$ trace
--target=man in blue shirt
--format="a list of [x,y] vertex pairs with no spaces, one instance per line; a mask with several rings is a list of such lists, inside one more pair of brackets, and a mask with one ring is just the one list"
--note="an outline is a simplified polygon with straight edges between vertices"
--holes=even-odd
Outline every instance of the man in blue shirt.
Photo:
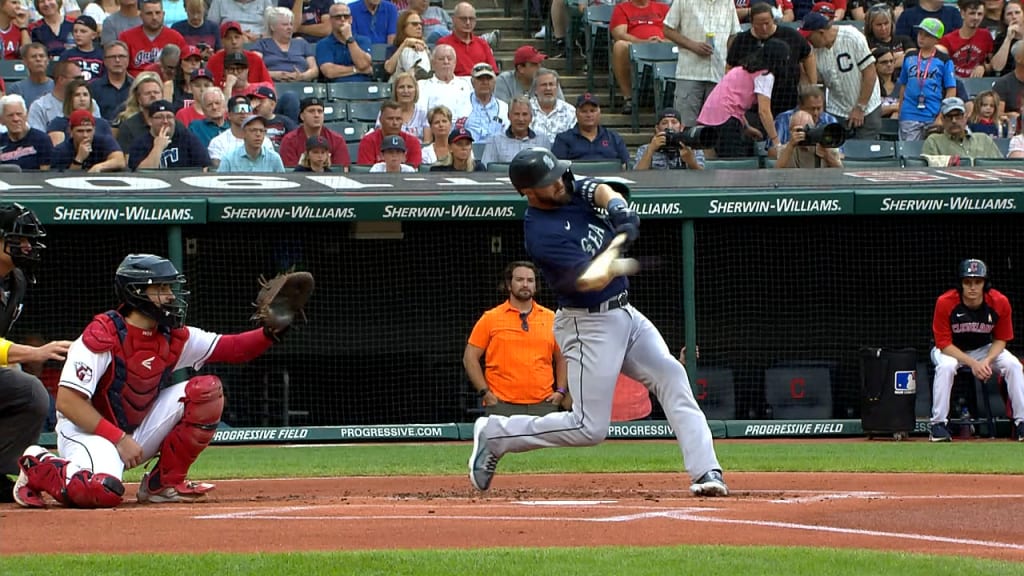
[[[789,142],[792,136],[790,129],[791,119],[798,110],[802,110],[810,114],[814,121],[814,126],[818,127],[840,122],[837,118],[824,110],[824,92],[816,85],[801,85],[798,91],[798,107],[781,113],[775,118],[775,125],[780,147]],[[771,158],[777,158],[780,149],[771,145],[771,140],[766,140],[767,155]]]
[[29,127],[27,110],[24,99],[18,94],[8,94],[0,99],[0,113],[2,113],[2,122],[7,128],[7,132],[0,135],[0,164],[16,164],[23,170],[49,170],[52,156],[52,143],[48,135],[43,131]]
[[895,25],[894,36],[907,36],[917,41],[916,29],[925,18],[935,18],[942,22],[945,30],[956,30],[962,27],[963,21],[961,14],[955,3],[947,4],[942,0],[919,0],[916,6],[906,8],[898,18]]
[[100,115],[109,122],[113,122],[118,114],[121,105],[128,99],[134,79],[127,74],[129,54],[128,45],[118,40],[104,46],[104,73],[90,81],[90,90],[100,110]]
[[352,30],[356,35],[369,37],[372,44],[393,44],[397,29],[398,11],[396,6],[389,1],[379,0],[357,0],[349,4],[352,15]]
[[54,149],[51,168],[55,170],[84,171],[93,173],[119,171],[124,169],[126,165],[125,156],[112,136],[95,132],[95,118],[88,110],[80,109],[73,111],[69,118],[68,125],[71,137],[65,140]]
[[316,61],[321,72],[330,82],[361,82],[370,81],[372,72],[371,41],[368,37],[354,35],[352,23],[352,13],[348,5],[343,3],[336,3],[331,6],[329,14],[333,33],[316,43]]
[[469,95],[471,110],[463,126],[473,135],[474,141],[483,143],[489,140],[492,135],[499,134],[508,128],[508,105],[494,96],[494,91],[496,83],[496,74],[490,65],[486,63],[477,63],[472,70],[472,79],[473,93]]
[[217,171],[219,173],[281,173],[285,171],[281,157],[269,146],[264,146],[266,135],[266,120],[260,115],[250,115],[242,123],[243,145],[235,148],[222,156]]
[[188,130],[176,130],[175,114],[172,104],[165,100],[158,100],[149,105],[150,130],[141,137],[134,141],[129,151],[128,163],[131,170],[145,169],[180,168],[206,169],[212,164],[206,149],[194,134]]
[[559,159],[589,161],[619,160],[623,166],[629,164],[629,155],[623,139],[619,134],[601,125],[601,109],[599,99],[593,93],[584,93],[576,99],[576,111],[577,125],[557,135],[551,150]]

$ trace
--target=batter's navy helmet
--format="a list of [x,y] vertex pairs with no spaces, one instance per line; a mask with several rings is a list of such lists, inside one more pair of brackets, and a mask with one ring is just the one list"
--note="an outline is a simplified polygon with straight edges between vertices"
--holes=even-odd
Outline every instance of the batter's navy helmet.
[[[162,326],[177,328],[183,326],[188,305],[186,298],[189,292],[182,289],[187,280],[168,259],[151,254],[129,254],[120,264],[115,275],[115,291],[125,306],[134,309],[158,322]],[[147,286],[156,284],[169,284],[175,297],[171,302],[159,305],[153,302],[145,292]]]
[[984,262],[978,259],[966,259],[961,262],[959,266],[959,286],[964,278],[981,278],[985,280],[984,290],[987,290],[991,287],[988,275],[987,266]]
[[565,160],[559,160],[550,150],[540,147],[531,147],[520,151],[513,159],[509,166],[509,175],[512,185],[519,191],[528,188],[540,188],[551,184],[564,176],[569,170],[572,162]]

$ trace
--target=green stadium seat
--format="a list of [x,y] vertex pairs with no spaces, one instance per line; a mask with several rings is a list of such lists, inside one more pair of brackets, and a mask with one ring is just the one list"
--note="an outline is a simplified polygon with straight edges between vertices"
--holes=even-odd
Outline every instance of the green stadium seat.
[[[923,141],[919,140],[915,141],[901,141],[897,142],[897,156],[905,166],[927,166],[927,164],[921,157],[923,145]],[[920,159],[920,163],[915,161]]]
[[965,78],[961,79],[968,94],[972,98],[980,92],[991,89],[995,79],[991,77],[982,77],[980,78]]
[[350,173],[369,173],[371,166],[367,165],[361,165],[353,163],[350,167]]
[[899,140],[899,120],[896,118],[883,118],[879,136],[879,140],[885,140],[894,142]]
[[484,150],[486,143],[484,142],[473,142],[473,152],[474,158],[478,160],[482,158]]
[[359,122],[337,121],[325,122],[326,127],[344,137],[346,142],[350,142],[358,143],[362,138],[370,129],[369,125]]
[[324,122],[345,121],[348,116],[348,108],[346,103],[342,102],[329,102],[324,105]]
[[[613,7],[608,5],[600,4],[586,8],[586,19],[587,25],[585,29],[586,34],[587,86],[587,91],[593,92],[595,85],[594,80],[595,76],[594,71],[595,53],[599,37],[608,39],[608,30]],[[608,69],[609,82],[614,90],[614,83],[610,68],[610,46],[608,50],[609,71]],[[602,29],[604,34],[599,34]]]
[[509,163],[492,162],[486,166],[487,172],[498,173],[503,173],[507,175],[508,173]]
[[847,140],[843,146],[845,159],[863,161],[877,160],[882,161],[892,159],[897,159],[896,148],[896,143],[888,141],[872,140]]
[[900,159],[894,157],[892,158],[868,159],[843,159],[843,166],[846,168],[884,168],[893,167],[898,168],[903,166]]
[[17,82],[28,77],[28,71],[24,63],[20,60],[0,60],[0,77],[7,83]]
[[357,141],[353,142],[347,142],[347,147],[349,154],[350,159],[353,166],[356,162],[358,157],[358,150],[360,142]]
[[279,99],[282,94],[289,93],[295,94],[300,100],[304,98],[314,97],[322,99],[326,99],[327,95],[327,85],[316,82],[276,82],[274,87]]
[[606,173],[619,172],[623,171],[622,165],[618,160],[602,161],[579,161],[575,160],[572,162],[573,172],[584,175],[588,175],[600,173]]
[[375,124],[380,112],[380,102],[347,102],[347,120]]
[[657,62],[654,66],[654,82],[655,104],[655,111],[659,111],[665,108],[674,106],[674,94],[675,90],[677,62],[665,62]]
[[332,83],[327,85],[327,94],[329,99],[350,101],[355,100],[381,100],[390,98],[392,89],[391,85],[387,83],[373,82],[342,82],[340,83]]
[[974,160],[974,166],[978,167],[995,168],[1009,168],[1024,169],[1024,159],[998,159],[978,158]]
[[994,138],[994,142],[995,142],[1003,158],[1007,157],[1009,153],[1010,138]]
[[757,157],[750,157],[748,158],[712,159],[705,160],[704,170],[711,170],[728,169],[735,170],[755,170],[761,168],[761,159]]
[[629,57],[631,65],[633,81],[632,92],[632,99],[631,126],[634,133],[639,131],[639,111],[643,89],[649,81],[653,86],[654,70],[655,63],[663,62],[675,64],[678,60],[679,47],[675,43],[669,42],[659,42],[657,43],[635,43],[630,46]]

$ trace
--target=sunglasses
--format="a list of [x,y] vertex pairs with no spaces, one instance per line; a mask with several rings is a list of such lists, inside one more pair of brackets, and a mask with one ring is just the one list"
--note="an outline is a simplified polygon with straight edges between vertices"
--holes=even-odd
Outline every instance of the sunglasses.
[[521,322],[521,327],[524,332],[529,332],[528,315],[529,317],[530,312],[521,312],[519,315]]
[[334,20],[340,20],[351,19],[353,15],[349,14],[336,14],[329,16]]

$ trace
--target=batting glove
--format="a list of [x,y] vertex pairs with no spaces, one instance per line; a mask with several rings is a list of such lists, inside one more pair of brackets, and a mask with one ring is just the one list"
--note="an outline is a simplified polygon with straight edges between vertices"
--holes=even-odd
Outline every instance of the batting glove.
[[639,235],[640,219],[636,212],[629,207],[625,200],[619,198],[615,198],[608,202],[606,209],[608,214],[608,218],[616,234],[623,233],[627,233],[627,246],[637,239]]

